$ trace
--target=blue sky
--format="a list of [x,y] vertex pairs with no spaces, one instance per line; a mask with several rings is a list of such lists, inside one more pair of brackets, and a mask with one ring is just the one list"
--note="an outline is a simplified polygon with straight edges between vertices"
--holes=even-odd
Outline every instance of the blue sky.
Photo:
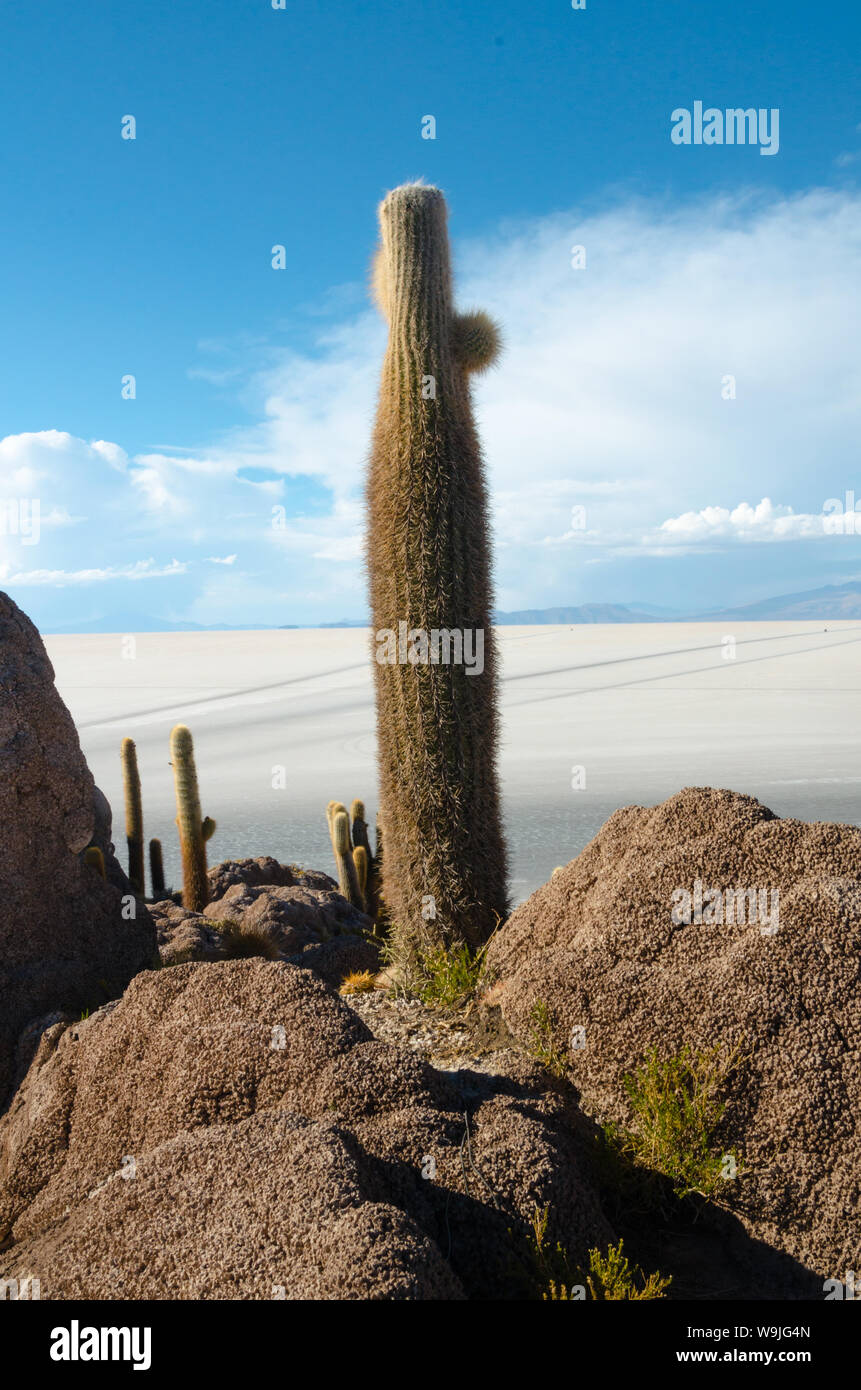
[[[823,502],[861,488],[857,443],[861,421],[859,16],[856,5],[740,0],[719,5],[593,0],[576,12],[567,0],[381,3],[215,0],[179,5],[6,0],[2,12],[0,263],[0,500],[40,499],[39,543],[28,545],[7,521],[0,539],[0,581],[43,627],[139,614],[212,623],[296,623],[362,616],[361,484],[385,332],[365,294],[377,202],[389,186],[420,175],[447,191],[461,299],[488,307],[506,327],[507,357],[475,393],[494,505],[498,602],[505,609],[602,600],[710,607],[861,576],[855,535],[822,536]],[[780,152],[766,158],[753,146],[674,146],[670,113],[700,100],[707,106],[779,108]],[[272,245],[286,246],[286,270],[271,269]],[[586,245],[586,269],[571,268],[572,245]],[[435,115],[437,139],[420,138],[424,115]],[[135,116],[136,140],[121,140],[121,119]],[[136,399],[122,399],[121,379],[134,374]],[[722,398],[725,375],[736,376],[736,399]]]

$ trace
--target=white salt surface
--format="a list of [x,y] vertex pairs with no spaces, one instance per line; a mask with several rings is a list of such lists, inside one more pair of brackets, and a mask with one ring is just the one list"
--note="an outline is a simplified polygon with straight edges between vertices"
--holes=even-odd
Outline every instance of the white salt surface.
[[[581,850],[617,806],[655,803],[686,785],[715,785],[756,795],[780,815],[861,823],[861,624],[789,622],[737,624],[729,631],[714,623],[501,628],[503,735],[500,761],[513,901],[519,901]],[[188,723],[194,735],[203,811],[218,821],[209,860],[264,854],[333,872],[324,809],[330,799],[364,798],[372,822],[377,798],[370,637],[363,629],[138,634],[131,659],[125,635],[46,637],[59,688],[77,723],[89,767],[114,808],[114,839],[125,863],[119,746],[124,735],[136,740],[143,790],[145,835],[162,838],[168,883],[179,879],[168,735],[175,722]],[[735,656],[727,659],[725,638],[735,639]],[[284,788],[272,787],[284,767]]]

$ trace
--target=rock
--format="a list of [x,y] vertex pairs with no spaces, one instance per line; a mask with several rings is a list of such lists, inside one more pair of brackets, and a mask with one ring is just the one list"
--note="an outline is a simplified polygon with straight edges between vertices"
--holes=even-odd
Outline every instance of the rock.
[[298,949],[312,937],[316,940],[326,940],[344,933],[370,931],[373,925],[370,918],[349,904],[336,889],[315,889],[302,886],[282,887],[248,887],[238,884],[227,890],[222,898],[207,905],[206,915],[213,920],[240,919],[248,926],[278,928],[285,951]]
[[186,909],[169,899],[148,905],[150,913],[155,923],[159,955],[163,965],[167,966],[194,961],[211,961],[223,958],[221,939],[218,931],[210,924],[205,916]]
[[70,715],[54,687],[54,673],[39,634],[31,622],[5,594],[0,594],[0,880],[4,906],[0,922],[0,1107],[9,1090],[18,1036],[31,1020],[53,1009],[83,1010],[120,991],[138,970],[151,963],[155,948],[155,930],[143,904],[137,901],[134,918],[123,918],[123,891],[83,862],[82,851],[91,843],[96,827],[96,792]]
[[106,796],[98,787],[94,787],[94,826],[90,843],[102,850],[105,863],[107,879],[124,894],[134,893],[132,887],[124,869],[117,858],[112,837],[112,811]]
[[244,930],[259,933],[274,939],[284,959],[314,970],[331,986],[338,987],[348,973],[365,970],[377,972],[380,962],[378,945],[365,935],[372,927],[371,920],[352,906],[334,889],[316,889],[302,886],[269,888],[234,885],[219,902],[208,905],[205,915],[215,921],[238,921]]
[[[586,849],[515,911],[489,947],[488,969],[496,979],[491,995],[509,1028],[524,1042],[534,1030],[532,1011],[539,1001],[548,1006],[554,1043],[567,1055],[570,1075],[593,1113],[629,1127],[633,1120],[621,1079],[635,1070],[653,1045],[662,1056],[678,1053],[686,1043],[696,1050],[738,1046],[744,1059],[727,1081],[727,1106],[719,1134],[720,1146],[741,1158],[739,1175],[721,1188],[722,1199],[753,1234],[827,1279],[859,1267],[861,1192],[861,896],[861,830],[851,826],[780,819],[751,797],[705,788],[689,788],[652,809],[629,807],[614,814]],[[720,918],[727,917],[725,889],[757,889],[756,921],[736,921],[673,921],[685,913],[684,891],[694,895],[696,880],[707,890],[721,889]],[[574,1025],[585,1027],[585,1047],[570,1047]]]
[[285,866],[269,856],[257,858],[223,862],[208,871],[211,901],[216,901],[224,896],[228,889],[236,885],[255,886],[304,886],[309,888],[334,890],[338,887],[335,881],[319,871],[301,869],[296,866]]
[[0,1131],[0,1278],[26,1271],[40,1282],[43,1299],[450,1299],[516,1296],[524,1277],[519,1240],[536,1207],[552,1206],[552,1238],[565,1241],[575,1259],[614,1240],[589,1184],[572,1102],[549,1090],[539,1070],[524,1062],[508,1076],[443,1075],[398,1047],[376,1041],[356,1014],[308,971],[284,963],[239,960],[215,964],[189,964],[136,976],[121,1000],[76,1025],[49,1026]]
[[365,935],[372,927],[371,920],[351,906],[336,890],[301,887],[248,887],[238,882],[228,889],[223,898],[208,905],[204,914],[190,913],[170,902],[149,905],[158,927],[160,953],[163,964],[223,958],[233,951],[219,935],[218,928],[236,922],[244,933],[261,938],[274,956],[315,971],[329,984],[336,988],[349,972],[379,969],[379,946]]

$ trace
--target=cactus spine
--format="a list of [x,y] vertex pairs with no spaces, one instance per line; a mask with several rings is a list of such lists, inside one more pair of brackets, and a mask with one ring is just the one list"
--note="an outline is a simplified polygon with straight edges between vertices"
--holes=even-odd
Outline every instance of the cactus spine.
[[121,759],[123,775],[125,803],[125,821],[128,852],[128,877],[134,892],[142,897],[145,891],[144,868],[144,847],[141,787],[134,740],[124,737],[121,746]]
[[164,899],[166,889],[165,885],[162,850],[161,841],[154,837],[149,843],[149,851],[152,893],[153,900],[158,901]]
[[482,945],[507,911],[505,862],[496,767],[498,717],[496,655],[491,622],[491,572],[487,504],[480,448],[472,417],[469,374],[490,365],[499,346],[499,331],[484,314],[458,316],[453,309],[445,202],[440,190],[414,183],[391,191],[380,207],[381,246],[374,271],[374,291],[391,330],[383,368],[368,484],[368,556],[374,633],[420,630],[469,639],[477,656],[479,632],[484,643],[483,671],[449,659],[451,647],[425,657],[417,644],[408,660],[375,650],[374,662],[380,757],[380,805],[385,844],[382,878],[395,958],[408,970],[426,950],[444,944]]
[[189,910],[202,912],[208,900],[206,842],[215,830],[215,822],[208,817],[202,820],[192,736],[187,726],[177,725],[171,732],[170,744],[177,805],[177,824],[179,831],[182,860],[183,880],[182,905]]

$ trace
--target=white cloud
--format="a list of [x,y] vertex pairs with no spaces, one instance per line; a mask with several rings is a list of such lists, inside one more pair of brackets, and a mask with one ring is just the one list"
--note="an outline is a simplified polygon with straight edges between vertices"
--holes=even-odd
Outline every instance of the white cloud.
[[[464,241],[451,217],[459,303],[484,307],[503,323],[507,347],[499,368],[478,382],[474,397],[490,482],[499,607],[514,608],[578,599],[585,563],[742,547],[748,562],[763,565],[775,549],[747,542],[813,541],[825,499],[860,484],[857,442],[861,428],[861,237],[861,194],[822,190],[784,200],[755,195],[703,199],[681,207],[631,200],[603,213],[568,213],[508,226],[481,240]],[[259,605],[247,620],[291,621],[284,595],[317,595],[335,617],[365,609],[364,588],[354,577],[364,529],[362,493],[386,328],[370,307],[323,335],[312,354],[285,353],[243,387],[243,405],[258,421],[190,453],[166,445],[130,460],[118,443],[82,441],[55,429],[0,440],[2,487],[42,499],[43,512],[87,513],[88,525],[57,527],[42,539],[46,572],[79,572],[82,558],[108,573],[123,570],[128,553],[151,554],[164,564],[174,550],[204,561],[239,553],[255,567],[243,580],[231,566],[189,567],[188,594],[200,621],[218,621],[230,593]],[[0,536],[0,560],[15,567],[23,558]],[[572,269],[570,249],[586,246],[587,269]],[[285,507],[284,529],[272,527],[272,501]],[[726,375],[735,378],[736,399],[722,398]],[[583,506],[586,518],[572,526],[573,506]],[[257,339],[247,354],[263,359]]]
[[206,557],[207,561],[214,564],[228,566],[234,565],[237,559],[237,554],[232,554],[224,557],[210,556]]
[[62,587],[95,584],[121,580],[139,580],[181,576],[187,573],[188,564],[175,560],[165,565],[158,565],[151,557],[120,568],[109,567],[82,569],[73,571],[38,569],[15,572],[9,564],[0,564],[0,579],[8,588],[23,587]]
[[769,498],[764,498],[754,507],[743,501],[732,509],[716,506],[711,506],[664,521],[652,537],[670,544],[689,545],[693,542],[705,541],[776,542],[797,539],[821,539],[826,533],[831,517],[824,513],[816,515],[794,512],[791,507],[773,504]]

